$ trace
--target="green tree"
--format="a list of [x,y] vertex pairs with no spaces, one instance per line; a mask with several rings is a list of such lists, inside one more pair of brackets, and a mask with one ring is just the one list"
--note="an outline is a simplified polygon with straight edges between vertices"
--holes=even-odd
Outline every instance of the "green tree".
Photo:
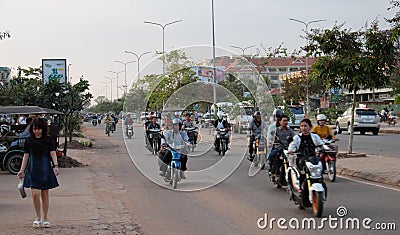
[[[326,81],[327,88],[336,88],[341,87],[353,92],[353,105],[351,123],[351,129],[353,129],[354,121],[354,112],[356,105],[356,95],[358,90],[363,89],[378,89],[388,84],[390,75],[395,67],[396,61],[396,48],[395,43],[398,37],[397,31],[379,29],[378,22],[374,21],[364,29],[359,31],[353,31],[346,29],[342,29],[342,25],[336,25],[331,29],[322,30],[318,29],[313,30],[310,35],[311,43],[307,49],[311,53],[317,56],[320,56],[312,67],[312,76],[319,79],[319,81]],[[353,135],[353,131],[351,131],[349,141],[348,152],[352,154]]]

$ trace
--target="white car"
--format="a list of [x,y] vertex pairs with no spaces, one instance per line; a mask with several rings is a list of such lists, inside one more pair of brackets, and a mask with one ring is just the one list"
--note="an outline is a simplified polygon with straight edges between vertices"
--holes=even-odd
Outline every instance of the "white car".
[[[374,109],[368,108],[356,108],[354,118],[354,126],[353,131],[359,131],[363,136],[367,132],[371,132],[375,135],[378,135],[380,127],[380,120],[379,116]],[[336,122],[336,130],[338,134],[342,133],[343,129],[349,131],[350,127],[351,117],[351,108],[349,108],[341,115],[339,117]]]

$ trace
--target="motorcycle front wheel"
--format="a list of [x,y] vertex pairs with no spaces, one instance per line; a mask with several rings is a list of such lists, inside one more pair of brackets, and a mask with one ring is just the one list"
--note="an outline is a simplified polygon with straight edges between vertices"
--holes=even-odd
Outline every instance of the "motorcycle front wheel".
[[22,163],[23,155],[22,153],[15,153],[8,158],[7,162],[6,167],[10,173],[16,175],[19,171],[21,168]]
[[176,189],[178,180],[178,176],[179,170],[175,169],[174,168],[174,172],[172,180],[173,181],[172,185],[173,183],[173,189]]
[[313,191],[313,198],[312,209],[314,216],[318,217],[319,219],[322,215],[323,211],[323,192],[319,192]]
[[336,176],[336,162],[334,161],[328,161],[326,164],[327,171],[328,173],[328,177],[331,182],[335,182]]

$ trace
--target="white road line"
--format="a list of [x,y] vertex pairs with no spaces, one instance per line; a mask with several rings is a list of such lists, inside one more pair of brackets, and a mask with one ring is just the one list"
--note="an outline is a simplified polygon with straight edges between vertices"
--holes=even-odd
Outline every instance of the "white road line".
[[366,184],[369,185],[383,188],[392,190],[400,192],[400,189],[394,188],[387,186],[380,185],[375,183],[366,182],[361,180],[354,179],[349,177],[341,176],[338,175],[337,177],[343,178],[346,179],[360,183]]

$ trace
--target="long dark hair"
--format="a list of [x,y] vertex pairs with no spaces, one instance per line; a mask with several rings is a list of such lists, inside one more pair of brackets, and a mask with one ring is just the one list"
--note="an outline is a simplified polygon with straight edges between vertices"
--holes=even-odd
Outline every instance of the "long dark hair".
[[34,137],[34,134],[33,129],[42,129],[42,136],[47,136],[47,123],[44,118],[40,118],[36,117],[38,118],[33,119],[29,128],[29,130],[31,137]]

